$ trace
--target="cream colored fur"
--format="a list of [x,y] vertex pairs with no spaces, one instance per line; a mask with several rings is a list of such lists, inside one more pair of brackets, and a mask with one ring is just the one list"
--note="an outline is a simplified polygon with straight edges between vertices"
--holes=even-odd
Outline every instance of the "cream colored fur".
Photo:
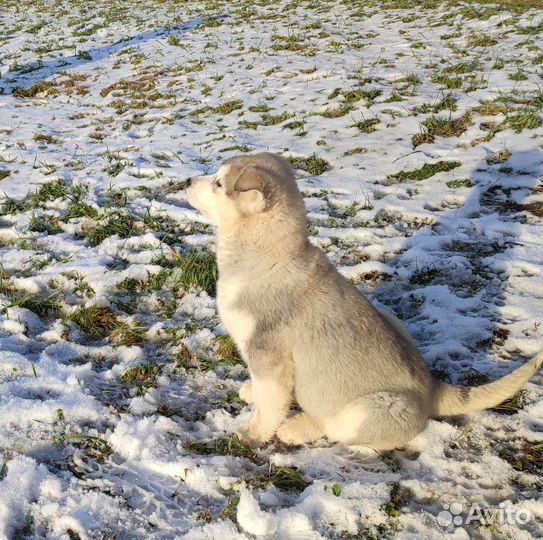
[[[248,366],[252,378],[240,388],[240,398],[254,406],[252,418],[240,431],[240,436],[255,444],[264,443],[276,435],[287,444],[303,444],[325,436],[332,440],[386,450],[404,445],[423,429],[429,417],[459,414],[493,406],[512,396],[542,366],[543,354],[496,382],[476,388],[449,386],[434,379],[404,326],[388,312],[376,309],[353,285],[336,271],[322,251],[310,244],[307,237],[304,203],[288,162],[271,154],[257,154],[228,160],[215,175],[191,178],[187,191],[189,202],[217,224],[217,256],[219,271],[217,298],[219,313]],[[303,412],[289,417],[290,406],[296,401]]]

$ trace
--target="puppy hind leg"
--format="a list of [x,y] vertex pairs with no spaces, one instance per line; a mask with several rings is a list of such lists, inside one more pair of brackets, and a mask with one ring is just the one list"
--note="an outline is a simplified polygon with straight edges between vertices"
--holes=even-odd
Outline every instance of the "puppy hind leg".
[[391,450],[405,445],[423,429],[428,417],[416,396],[409,393],[379,392],[355,400],[333,416],[327,417],[324,422],[324,430],[329,439],[348,444],[367,446],[376,450]]
[[311,416],[306,413],[301,413],[290,417],[280,426],[276,433],[278,438],[284,443],[294,445],[299,445],[315,441],[324,436],[324,430],[321,420]]

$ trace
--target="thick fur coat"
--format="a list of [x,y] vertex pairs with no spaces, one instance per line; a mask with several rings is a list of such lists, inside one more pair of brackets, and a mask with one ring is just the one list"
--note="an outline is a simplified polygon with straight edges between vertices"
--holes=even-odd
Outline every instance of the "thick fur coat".
[[[230,159],[214,175],[188,178],[188,201],[217,224],[217,254],[219,273],[217,301],[220,316],[248,365],[251,379],[241,387],[240,397],[254,406],[253,418],[241,429],[240,436],[252,443],[264,443],[276,435],[287,444],[303,444],[326,436],[331,440],[385,450],[403,446],[423,429],[429,417],[460,414],[493,406],[512,396],[542,366],[543,354],[496,382],[475,388],[446,385],[433,378],[417,348],[400,322],[389,314],[380,312],[346,279],[332,265],[323,252],[309,243],[304,204],[288,161],[272,154],[264,153]],[[296,402],[303,412],[289,416],[292,402]]]

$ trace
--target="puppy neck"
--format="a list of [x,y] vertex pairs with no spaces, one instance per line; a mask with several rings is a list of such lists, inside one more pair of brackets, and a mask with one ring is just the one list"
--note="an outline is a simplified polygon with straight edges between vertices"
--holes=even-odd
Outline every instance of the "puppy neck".
[[248,217],[241,221],[236,229],[225,230],[219,227],[217,237],[217,257],[219,272],[219,276],[232,273],[238,274],[242,273],[255,274],[263,273],[300,257],[306,250],[309,244],[306,226],[305,216],[301,219],[290,214],[279,212],[268,212]]

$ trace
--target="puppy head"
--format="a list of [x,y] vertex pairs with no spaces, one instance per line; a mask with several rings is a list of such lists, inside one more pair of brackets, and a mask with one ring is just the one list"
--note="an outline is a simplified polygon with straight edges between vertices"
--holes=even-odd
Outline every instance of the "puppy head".
[[269,153],[262,153],[249,156],[241,156],[227,160],[214,175],[192,177],[187,180],[187,194],[189,203],[222,229],[234,229],[245,220],[257,215],[270,215],[275,211],[286,210],[292,213],[296,211],[303,213],[303,200],[297,186],[289,163],[284,159]]

